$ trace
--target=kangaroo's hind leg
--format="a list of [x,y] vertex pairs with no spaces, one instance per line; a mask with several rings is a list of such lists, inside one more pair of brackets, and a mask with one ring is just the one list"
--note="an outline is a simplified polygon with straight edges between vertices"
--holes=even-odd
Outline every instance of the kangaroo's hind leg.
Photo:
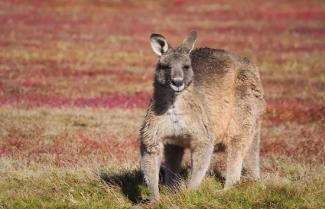
[[240,120],[240,122],[232,121],[230,129],[230,133],[227,140],[227,161],[226,176],[225,187],[226,189],[230,187],[239,181],[241,176],[243,165],[243,161],[246,154],[248,150],[252,144],[254,137],[254,131],[255,127],[256,119],[248,117],[244,120]]
[[212,142],[207,142],[207,143],[200,146],[194,147],[196,148],[192,150],[191,157],[191,177],[189,181],[189,188],[194,189],[196,189],[201,183],[209,167],[213,151],[214,145]]
[[235,145],[232,142],[227,148],[227,159],[226,164],[227,162],[226,172],[226,176],[225,187],[226,189],[230,187],[234,184],[240,180],[242,168],[243,158],[243,154],[241,150]]

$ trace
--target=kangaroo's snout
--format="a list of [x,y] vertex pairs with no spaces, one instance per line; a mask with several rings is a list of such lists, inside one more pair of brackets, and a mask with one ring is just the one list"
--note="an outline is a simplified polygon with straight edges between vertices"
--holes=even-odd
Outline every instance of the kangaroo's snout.
[[177,79],[172,79],[171,83],[173,83],[171,84],[177,87],[179,87],[183,85],[184,84],[184,80],[181,78],[175,78]]
[[173,90],[179,92],[183,90],[184,88],[185,87],[183,78],[175,78],[171,79],[171,85],[170,85]]

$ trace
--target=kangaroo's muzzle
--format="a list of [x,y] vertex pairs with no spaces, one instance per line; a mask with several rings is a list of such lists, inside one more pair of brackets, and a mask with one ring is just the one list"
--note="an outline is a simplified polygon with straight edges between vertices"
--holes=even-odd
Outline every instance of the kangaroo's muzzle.
[[182,78],[174,78],[176,79],[172,79],[171,82],[170,86],[175,92],[179,92],[183,90],[184,90],[185,86],[184,81]]

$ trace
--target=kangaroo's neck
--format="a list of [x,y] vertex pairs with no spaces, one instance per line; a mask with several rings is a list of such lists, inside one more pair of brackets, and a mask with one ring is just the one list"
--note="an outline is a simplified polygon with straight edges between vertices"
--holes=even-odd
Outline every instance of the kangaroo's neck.
[[183,91],[179,93],[174,92],[173,90],[165,86],[162,86],[156,83],[154,85],[153,104],[153,108],[154,112],[158,115],[161,115],[167,112],[169,108],[171,108],[175,103],[177,101],[189,96],[192,90],[192,84]]

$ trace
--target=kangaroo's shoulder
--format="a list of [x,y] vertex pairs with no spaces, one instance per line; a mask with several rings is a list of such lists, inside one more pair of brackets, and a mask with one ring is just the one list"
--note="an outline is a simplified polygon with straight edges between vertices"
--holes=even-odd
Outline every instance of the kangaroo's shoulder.
[[227,68],[234,68],[232,67],[238,65],[242,62],[242,58],[238,55],[232,52],[223,49],[205,48],[199,48],[194,50],[193,50],[190,55],[192,63],[193,68],[198,71],[204,70],[204,69],[216,71],[221,70],[221,71]]
[[242,68],[250,69],[252,64],[248,59],[240,56],[235,53],[223,49],[205,48],[198,48],[194,50],[190,54],[193,70],[195,75],[197,79],[209,77],[221,76],[222,77],[231,72],[236,73]]

